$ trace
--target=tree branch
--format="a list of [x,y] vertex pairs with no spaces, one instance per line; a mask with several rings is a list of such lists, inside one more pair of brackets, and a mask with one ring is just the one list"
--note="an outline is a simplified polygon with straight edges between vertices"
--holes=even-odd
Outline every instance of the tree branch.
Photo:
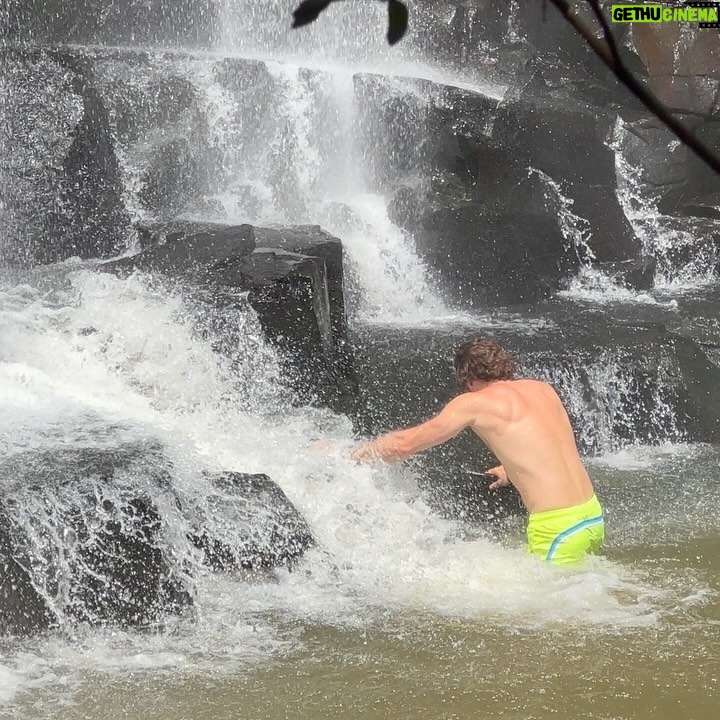
[[609,24],[600,4],[599,0],[588,0],[591,7],[602,28],[606,42],[611,52],[616,67],[622,67],[623,65],[616,42]]
[[661,101],[633,75],[623,63],[606,19],[597,0],[588,0],[596,15],[602,18],[601,22],[606,42],[601,41],[589,28],[585,26],[567,0],[549,0],[585,40],[590,47],[623,85],[684,144],[717,173],[720,174],[720,157],[701,141],[663,105]]

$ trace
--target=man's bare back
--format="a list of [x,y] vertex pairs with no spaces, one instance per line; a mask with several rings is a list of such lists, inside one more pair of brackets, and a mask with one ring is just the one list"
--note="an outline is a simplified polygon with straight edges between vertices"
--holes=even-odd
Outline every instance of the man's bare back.
[[536,380],[514,378],[514,361],[511,355],[494,341],[479,339],[459,347],[455,361],[457,380],[463,392],[448,403],[437,416],[415,427],[388,433],[356,449],[351,456],[356,460],[401,461],[412,455],[449,440],[465,428],[471,429],[500,460],[501,465],[487,471],[497,477],[490,489],[511,483],[517,488],[530,515],[528,526],[528,546],[532,553],[558,564],[576,562],[589,552],[596,552],[604,541],[604,520],[601,508],[579,454],[569,418],[558,395],[549,384]]
[[537,380],[522,379],[494,382],[479,390],[460,396],[467,403],[468,411],[476,417],[470,427],[485,443],[502,464],[495,471],[503,485],[503,469],[507,478],[518,490],[529,512],[538,512],[577,505],[587,501],[594,495],[592,484],[580,458],[569,419],[560,399],[552,387],[546,383]]
[[506,478],[517,488],[527,509],[532,513],[582,504],[593,496],[592,484],[579,456],[569,419],[559,398],[551,386],[541,381],[522,379],[479,384],[480,388],[462,394],[450,401],[439,415],[420,426],[387,434],[356,450],[352,457],[358,460],[370,459],[399,460],[453,437],[464,428],[469,428],[478,435],[501,462],[501,467],[491,469],[500,481],[494,486],[506,484]]

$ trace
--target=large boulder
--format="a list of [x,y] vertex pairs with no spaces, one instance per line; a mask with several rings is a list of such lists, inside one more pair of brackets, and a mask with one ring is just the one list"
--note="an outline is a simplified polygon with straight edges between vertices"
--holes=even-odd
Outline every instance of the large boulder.
[[[357,382],[355,374],[353,352],[348,333],[348,324],[345,304],[344,283],[345,254],[342,242],[337,238],[324,231],[317,225],[278,228],[255,228],[256,241],[259,245],[321,259],[324,264],[325,283],[329,309],[330,330],[332,338],[328,381],[330,393],[329,398],[336,394],[349,400],[357,395]],[[352,403],[344,408],[351,409]]]
[[467,203],[426,214],[422,230],[416,234],[418,249],[440,273],[446,291],[467,304],[476,306],[525,304],[547,297],[560,288],[562,280],[571,276],[579,265],[577,254],[569,251],[559,223],[546,211],[535,212],[529,209]]
[[[341,242],[315,226],[299,226],[291,228],[255,228],[249,225],[232,226],[215,223],[177,222],[141,228],[141,235],[146,248],[136,255],[105,264],[101,269],[124,273],[140,270],[179,280],[198,297],[227,312],[248,302],[257,314],[265,336],[279,349],[286,380],[294,389],[299,402],[316,401],[342,411],[349,411],[353,406],[356,388],[342,289],[343,277],[343,252]],[[256,247],[260,241],[266,247]]]
[[205,562],[215,570],[241,569],[254,571],[284,566],[292,568],[307,550],[316,544],[310,528],[280,488],[267,475],[228,472],[207,475],[214,489],[204,501],[202,509],[196,510],[198,527],[190,537],[193,544],[204,552]]
[[[690,32],[685,24],[674,22],[633,24],[624,41],[625,45],[632,44],[645,68],[648,86],[666,106],[672,109],[690,131],[716,153],[720,152],[720,35],[716,29],[693,28]],[[653,117],[644,116],[637,118],[623,111],[631,137],[627,138],[624,151],[640,172],[640,179],[648,184],[650,190],[658,198],[660,211],[673,213],[684,203],[698,196],[713,192],[720,192],[720,177]]]
[[414,235],[421,254],[440,272],[440,282],[451,296],[480,304],[509,304],[535,301],[556,292],[576,271],[579,263],[629,261],[639,256],[641,248],[615,194],[615,152],[607,144],[616,119],[613,113],[572,96],[556,77],[547,82],[537,72],[533,82],[505,94],[503,99],[490,94],[419,80],[356,75],[355,88],[366,143],[378,149],[370,155],[370,179],[379,189],[396,193],[389,207],[392,219]]
[[166,613],[180,613],[193,603],[184,575],[178,572],[167,552],[155,498],[169,491],[166,465],[156,447],[131,443],[111,448],[77,448],[18,453],[5,458],[0,465],[0,552],[4,576],[10,583],[0,597],[0,626],[11,632],[28,632],[68,620],[97,624],[110,623],[125,626],[143,626],[158,622]]
[[[525,58],[546,57],[551,63],[575,70],[576,75],[590,77],[596,84],[602,66],[582,39],[551,3],[518,2],[512,3],[505,0],[440,0],[413,9],[410,27],[410,42],[423,50],[426,56],[436,58],[446,65],[462,68],[470,65],[496,72],[498,76],[512,78],[515,68],[506,64],[503,51],[508,49],[520,51]],[[591,26],[594,21],[586,2],[577,1],[570,4]]]
[[[684,203],[691,201],[698,196],[720,191],[720,178],[685,146],[657,119],[639,115],[634,112],[624,112],[621,132],[616,134],[617,149],[636,177],[635,181],[640,183],[648,197],[652,198],[661,212],[671,213],[682,209]],[[706,120],[697,117],[687,116],[682,119],[687,127],[712,149],[720,150],[720,121]]]
[[720,117],[720,36],[716,30],[699,28],[688,33],[681,23],[639,23],[632,26],[632,41],[647,70],[650,87],[662,102],[676,110],[700,115]]

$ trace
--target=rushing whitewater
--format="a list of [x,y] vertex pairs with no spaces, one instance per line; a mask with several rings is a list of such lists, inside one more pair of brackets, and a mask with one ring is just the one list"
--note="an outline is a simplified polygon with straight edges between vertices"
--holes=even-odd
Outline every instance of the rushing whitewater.
[[[696,620],[718,597],[708,578],[668,554],[663,544],[710,538],[717,528],[717,451],[692,440],[671,343],[655,355],[625,339],[622,347],[601,333],[576,347],[567,342],[576,328],[556,308],[580,298],[595,311],[609,301],[666,312],[660,320],[683,324],[674,294],[714,282],[714,250],[708,244],[695,260],[677,263],[669,250],[677,241],[644,195],[616,140],[619,193],[644,249],[659,260],[654,290],[640,294],[614,283],[593,265],[593,229],[569,199],[570,189],[543,171],[527,169],[541,179],[569,251],[582,257],[582,269],[565,291],[536,311],[523,307],[470,312],[444,299],[435,271],[418,252],[413,235],[394,223],[388,189],[373,176],[384,160],[355,101],[354,74],[377,71],[392,75],[392,88],[413,95],[422,114],[427,99],[408,78],[425,78],[479,91],[494,104],[503,101],[505,88],[468,73],[464,78],[426,64],[417,41],[424,28],[419,22],[398,56],[384,46],[385,10],[382,3],[335,4],[318,24],[298,34],[287,30],[288,2],[224,1],[221,43],[210,53],[95,49],[95,71],[114,131],[121,127],[125,102],[145,112],[150,92],[169,78],[195,100],[165,124],[116,141],[125,203],[134,222],[172,219],[175,208],[151,209],[141,190],[157,153],[168,140],[191,138],[190,154],[217,173],[203,201],[179,213],[185,219],[266,225],[319,224],[343,241],[351,334],[365,358],[379,354],[373,336],[399,354],[376,387],[417,421],[442,404],[444,376],[427,368],[449,367],[456,338],[492,332],[526,340],[532,359],[524,369],[556,385],[576,423],[577,436],[607,501],[610,558],[594,558],[580,570],[558,573],[526,556],[520,517],[486,528],[440,517],[421,489],[426,468],[412,462],[399,466],[359,466],[348,460],[349,449],[358,441],[356,420],[318,407],[298,406],[276,351],[263,335],[258,315],[248,306],[233,310],[232,322],[241,340],[227,355],[213,352],[211,338],[219,319],[207,305],[140,272],[122,279],[103,272],[101,262],[74,260],[30,271],[3,269],[0,278],[0,449],[3,459],[151,447],[162,460],[163,484],[132,468],[121,471],[116,487],[85,477],[43,494],[8,477],[16,519],[27,531],[27,572],[57,621],[50,630],[30,638],[0,637],[0,716],[51,717],[59,708],[82,712],[82,695],[113,685],[105,711],[113,712],[145,682],[161,697],[158,687],[173,680],[212,704],[223,679],[238,687],[253,672],[306,653],[312,666],[326,654],[326,636],[348,634],[367,666],[393,668],[366,640],[372,634],[404,660],[407,639],[425,649],[446,636],[453,638],[452,659],[464,645],[473,659],[463,672],[476,673],[475,659],[495,662],[492,637],[518,658],[528,639],[576,635],[603,660],[642,632],[651,637]],[[65,522],[88,488],[100,502],[118,506],[140,492],[151,497],[159,518],[156,542],[192,603],[134,630],[78,618],[69,611],[67,576],[80,557],[82,541]],[[272,570],[212,572],[191,540],[200,514],[216,536],[232,545],[244,531],[208,500],[216,492],[205,472],[267,473],[307,522],[317,543],[299,562]],[[248,119],[257,108],[219,81],[220,70],[256,58],[258,76],[272,82],[268,114]],[[0,167],[0,181],[17,194],[25,192],[23,169],[42,167],[41,144],[30,143]],[[343,686],[354,682],[341,641],[330,656]],[[77,123],[82,107],[65,94],[58,110]],[[33,116],[32,140],[63,125]],[[520,40],[515,1],[504,32],[508,41]],[[464,670],[442,657],[442,678],[452,685]],[[476,682],[498,683],[478,665]],[[684,248],[693,243],[687,227],[678,236]],[[404,337],[414,366],[398,350]],[[328,684],[323,678],[317,693],[324,704]],[[485,469],[480,462],[466,462],[471,473]],[[35,81],[24,89],[30,98],[39,91]],[[169,701],[163,712],[182,712]]]
[[[642,587],[626,573],[601,560],[582,575],[557,575],[525,558],[519,533],[513,532],[506,548],[481,535],[469,540],[460,526],[432,515],[417,493],[412,473],[404,469],[356,467],[342,454],[354,441],[348,421],[323,410],[291,409],[271,351],[264,343],[250,314],[247,318],[247,346],[234,372],[198,338],[196,324],[181,300],[157,292],[139,275],[125,281],[69,264],[66,281],[54,274],[51,292],[26,285],[5,288],[1,297],[2,444],[6,452],[107,445],[141,437],[160,440],[173,463],[173,483],[181,496],[198,497],[207,491],[198,480],[202,468],[267,472],[309,521],[319,546],[292,574],[284,570],[267,579],[213,575],[197,561],[185,536],[186,519],[168,503],[163,503],[163,539],[180,566],[189,568],[195,596],[195,619],[155,636],[82,630],[84,652],[79,654],[59,636],[36,642],[22,655],[10,647],[0,665],[10,687],[29,688],[39,682],[52,683],[56,664],[74,666],[73,673],[98,664],[110,671],[139,667],[211,669],[226,672],[277,653],[291,652],[297,640],[275,625],[276,614],[305,622],[360,627],[386,623],[387,613],[425,611],[531,627],[560,621],[592,625],[654,623],[660,591]],[[331,438],[338,450],[328,455],[307,448],[316,438]],[[614,593],[624,588],[635,597],[631,606],[618,601]]]

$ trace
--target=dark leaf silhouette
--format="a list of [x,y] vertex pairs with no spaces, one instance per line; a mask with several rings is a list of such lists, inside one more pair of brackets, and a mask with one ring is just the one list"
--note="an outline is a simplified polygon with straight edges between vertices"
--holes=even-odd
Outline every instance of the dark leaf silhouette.
[[[409,13],[404,3],[399,0],[387,0],[389,21],[387,35],[388,44],[393,45],[403,38],[407,30]],[[334,0],[304,0],[293,12],[293,28],[297,28],[314,22],[319,16]]]
[[293,11],[293,28],[301,27],[315,21],[318,17],[330,4],[334,0],[305,0]]
[[408,10],[404,3],[399,0],[389,0],[388,5],[389,24],[388,27],[387,38],[389,45],[393,45],[403,38],[408,26]]

